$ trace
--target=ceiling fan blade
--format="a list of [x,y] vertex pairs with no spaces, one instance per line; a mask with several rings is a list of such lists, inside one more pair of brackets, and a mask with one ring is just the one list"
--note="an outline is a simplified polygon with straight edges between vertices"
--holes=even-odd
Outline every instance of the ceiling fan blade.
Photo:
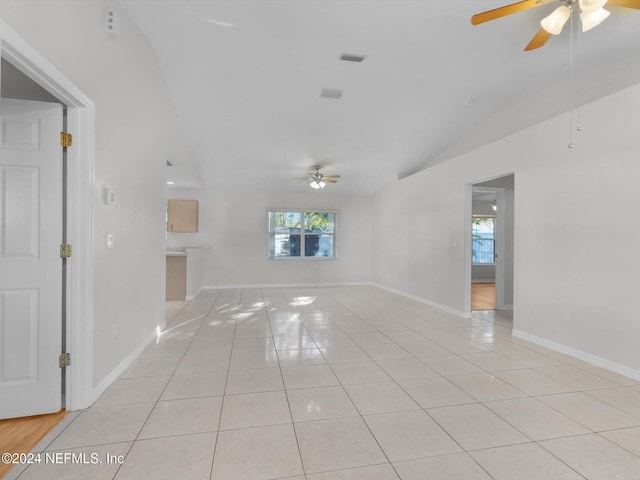
[[545,45],[545,44],[552,35],[551,33],[547,32],[544,28],[540,28],[539,30],[529,43],[524,50],[527,51],[533,50],[541,47]]
[[546,4],[557,0],[524,0],[519,2],[501,7],[474,15],[471,18],[471,23],[475,25],[490,21],[499,18]]
[[327,183],[337,183],[337,181],[339,180],[335,179],[325,177],[321,180]]
[[339,175],[325,175],[324,174],[323,179],[332,178],[338,179],[342,177]]
[[608,0],[607,4],[609,5],[613,5],[627,8],[636,9],[640,9],[640,0]]

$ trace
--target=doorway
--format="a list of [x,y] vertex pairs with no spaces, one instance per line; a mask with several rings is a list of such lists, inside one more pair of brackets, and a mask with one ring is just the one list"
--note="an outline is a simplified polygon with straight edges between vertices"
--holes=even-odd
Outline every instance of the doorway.
[[513,310],[513,244],[515,176],[512,174],[482,182],[471,185],[471,203],[468,220],[469,242],[471,253],[469,257],[469,303],[471,311],[484,310]]
[[473,187],[472,194],[472,210],[471,241],[472,247],[471,310],[496,310],[496,264],[498,255],[496,248],[499,244],[496,240],[497,232],[497,201],[498,191],[491,188]]
[[4,59],[0,59],[0,115],[3,133],[0,143],[0,196],[3,200],[0,215],[3,231],[0,252],[0,291],[2,326],[5,338],[0,350],[4,368],[0,383],[5,401],[0,411],[0,418],[47,414],[59,411],[64,403],[64,370],[51,361],[64,350],[65,326],[64,281],[66,262],[57,255],[55,242],[65,243],[64,237],[66,214],[64,189],[65,177],[65,152],[58,140],[60,131],[64,131],[64,107],[62,103]]

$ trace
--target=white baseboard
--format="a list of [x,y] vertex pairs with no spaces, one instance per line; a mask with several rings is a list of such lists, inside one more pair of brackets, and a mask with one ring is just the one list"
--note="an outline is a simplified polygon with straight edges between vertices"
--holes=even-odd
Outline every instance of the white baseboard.
[[467,318],[471,317],[470,312],[468,315],[461,311],[453,309],[449,307],[418,296],[416,296],[400,290],[375,283],[370,283],[370,285],[374,286],[398,295],[405,297],[430,306],[442,311],[453,315],[457,317]]
[[410,299],[417,301],[458,317],[469,318],[471,315],[466,315],[462,312],[429,300],[389,287],[371,282],[343,282],[341,283],[316,283],[302,284],[298,283],[292,284],[256,284],[224,285],[207,285],[202,289],[218,289],[241,288],[301,288],[324,287],[359,286],[373,286]]
[[513,305],[499,305],[497,309],[500,310],[513,310]]
[[528,333],[523,331],[514,329],[512,333],[513,336],[575,358],[635,380],[640,381],[640,371],[595,355],[560,344],[551,341]]
[[345,283],[310,283],[306,284],[304,283],[282,284],[241,284],[219,285],[210,285],[204,286],[201,290],[207,290],[211,289],[215,290],[222,289],[255,288],[300,288],[323,287],[355,286],[366,286],[373,285],[369,282],[347,282]]
[[93,390],[93,397],[91,401],[92,405],[106,390],[131,364],[138,356],[157,336],[157,332],[155,331],[146,339],[132,352],[123,359]]
[[301,288],[324,287],[359,286],[373,286],[410,299],[417,301],[458,317],[465,318],[471,318],[470,313],[465,315],[465,313],[427,299],[410,294],[406,292],[372,282],[345,282],[341,283],[316,283],[302,284],[298,283],[292,284],[242,284],[220,285],[210,285],[204,286],[201,290],[208,290],[240,288]]
[[[296,288],[319,287],[361,286],[373,286],[427,305],[460,318],[471,318],[471,312],[466,313],[432,301],[422,297],[416,296],[394,288],[372,282],[344,282],[340,283],[316,283],[302,284],[298,283],[290,284],[237,284],[215,285],[205,285],[198,293],[204,290],[210,290],[248,288]],[[506,305],[501,309],[508,310],[513,310],[513,305]],[[192,300],[196,295],[192,298],[186,298],[186,300]]]
[[185,296],[185,301],[190,301],[197,297],[200,293],[208,287],[202,287],[196,291],[195,294]]

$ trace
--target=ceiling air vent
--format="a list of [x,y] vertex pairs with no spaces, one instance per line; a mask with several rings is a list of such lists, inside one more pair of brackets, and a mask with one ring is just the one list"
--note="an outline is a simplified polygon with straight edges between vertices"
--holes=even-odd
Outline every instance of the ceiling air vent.
[[343,90],[326,88],[323,88],[321,92],[320,97],[324,98],[333,99],[338,99],[342,98]]
[[366,58],[366,55],[355,54],[347,53],[342,53],[339,58],[340,60],[345,61],[360,63]]

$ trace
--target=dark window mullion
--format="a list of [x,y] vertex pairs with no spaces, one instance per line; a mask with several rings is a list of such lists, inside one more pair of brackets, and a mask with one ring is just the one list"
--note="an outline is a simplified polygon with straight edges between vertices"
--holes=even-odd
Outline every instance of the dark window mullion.
[[302,257],[306,257],[306,250],[305,233],[306,225],[305,220],[306,212],[302,211],[301,214],[301,240],[300,251],[301,249],[300,256]]

